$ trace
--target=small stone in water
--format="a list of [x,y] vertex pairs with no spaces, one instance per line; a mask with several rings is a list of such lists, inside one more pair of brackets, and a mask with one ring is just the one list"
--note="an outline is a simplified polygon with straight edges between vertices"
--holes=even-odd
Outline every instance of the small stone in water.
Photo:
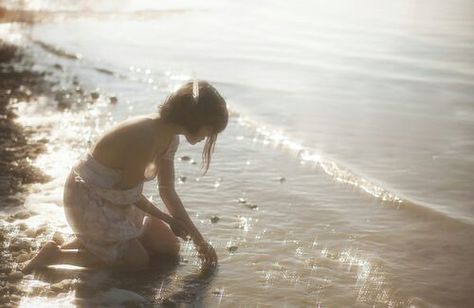
[[19,271],[15,271],[11,273],[8,276],[8,280],[11,281],[17,281],[22,279],[23,277],[23,273]]
[[72,280],[70,279],[66,279],[54,284],[51,284],[50,287],[51,291],[58,293],[67,292],[71,286],[72,284]]
[[90,93],[90,95],[93,100],[97,100],[98,99],[100,95],[98,91],[94,91]]
[[258,205],[256,204],[251,203],[247,203],[246,206],[251,209],[257,209],[258,207]]
[[212,290],[212,294],[218,296],[220,296],[223,292],[223,290],[216,288],[216,290],[215,288],[213,292]]
[[210,219],[211,223],[216,223],[221,219],[219,217],[214,215],[214,217],[213,215]]
[[247,203],[247,199],[243,198],[239,198],[238,201],[239,203],[243,203],[243,204]]
[[235,252],[238,248],[238,246],[232,245],[233,246],[228,246],[227,249],[229,252]]
[[183,156],[180,158],[182,162],[183,161],[190,161],[191,159],[191,157],[189,156],[185,156],[187,155]]

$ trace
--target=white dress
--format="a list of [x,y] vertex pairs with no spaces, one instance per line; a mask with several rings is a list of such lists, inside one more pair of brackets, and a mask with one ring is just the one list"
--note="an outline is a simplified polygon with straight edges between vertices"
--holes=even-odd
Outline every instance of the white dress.
[[[106,167],[97,162],[90,153],[85,158],[81,159],[72,169],[66,181],[64,192],[64,208],[67,220],[75,234],[87,250],[106,262],[113,262],[120,261],[128,247],[130,240],[137,238],[143,233],[145,213],[132,204],[141,198],[143,187],[143,182],[134,188],[123,190],[114,189],[115,184],[121,180],[121,171]],[[166,151],[155,159],[155,163],[161,159],[173,160],[180,140],[177,135]]]

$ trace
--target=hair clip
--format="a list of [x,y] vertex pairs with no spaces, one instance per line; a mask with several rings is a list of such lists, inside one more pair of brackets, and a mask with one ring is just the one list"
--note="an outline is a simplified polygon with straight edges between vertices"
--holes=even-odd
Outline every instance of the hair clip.
[[193,98],[196,103],[198,103],[199,97],[199,83],[197,79],[195,78],[193,78],[193,88],[192,92],[193,94]]

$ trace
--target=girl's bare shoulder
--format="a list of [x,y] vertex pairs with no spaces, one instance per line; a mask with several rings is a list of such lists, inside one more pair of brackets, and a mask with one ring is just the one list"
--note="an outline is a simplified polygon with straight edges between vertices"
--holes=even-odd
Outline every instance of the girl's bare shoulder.
[[124,156],[128,156],[128,152],[133,151],[135,156],[141,156],[140,154],[146,155],[149,150],[149,147],[153,145],[153,119],[146,116],[141,116],[128,119],[107,130],[102,136],[98,138],[92,148],[92,152],[101,156],[101,154],[115,156],[118,158]]
[[138,116],[127,119],[119,123],[111,129],[112,132],[117,130],[132,131],[148,130],[152,128],[154,122],[154,118],[152,116],[144,115],[142,116]]

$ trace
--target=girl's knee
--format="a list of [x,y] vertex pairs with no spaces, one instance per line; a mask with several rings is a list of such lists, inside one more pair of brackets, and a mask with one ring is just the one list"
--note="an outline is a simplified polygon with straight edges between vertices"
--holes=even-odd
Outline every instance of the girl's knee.
[[151,219],[141,240],[146,249],[152,254],[162,254],[174,256],[178,256],[180,249],[180,244],[179,240],[166,224],[164,224],[161,220],[155,219]]
[[168,255],[173,256],[177,256],[179,255],[180,247],[180,242],[178,238],[174,234],[170,232],[170,233],[166,238],[162,240],[161,245],[161,252]]

